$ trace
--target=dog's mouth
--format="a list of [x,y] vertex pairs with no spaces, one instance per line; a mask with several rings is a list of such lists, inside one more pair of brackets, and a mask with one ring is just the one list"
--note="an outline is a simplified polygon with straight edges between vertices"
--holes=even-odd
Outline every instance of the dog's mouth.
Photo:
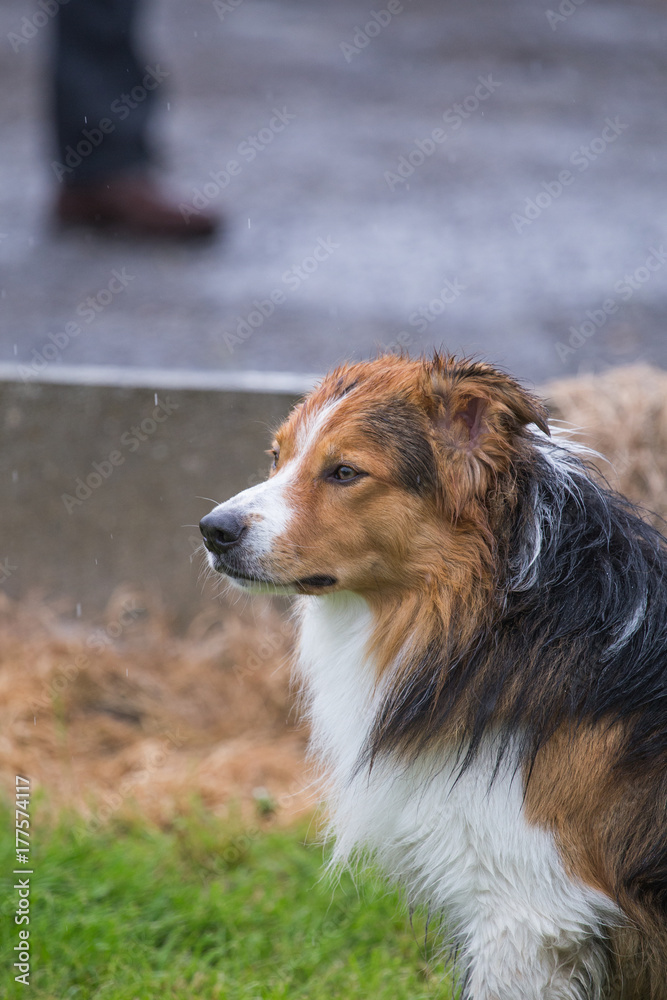
[[235,581],[240,583],[251,584],[264,584],[270,586],[284,586],[271,579],[254,575],[248,575],[233,571],[223,566],[222,568],[218,568],[217,571]]
[[335,577],[327,575],[314,575],[296,581],[296,585],[311,588],[319,589],[333,586],[337,583],[337,579]]
[[255,585],[262,585],[282,590],[290,589],[303,593],[325,589],[337,585],[337,578],[331,575],[319,574],[291,581],[282,581],[256,575],[242,573],[225,565],[218,560],[216,570],[239,584],[248,586]]

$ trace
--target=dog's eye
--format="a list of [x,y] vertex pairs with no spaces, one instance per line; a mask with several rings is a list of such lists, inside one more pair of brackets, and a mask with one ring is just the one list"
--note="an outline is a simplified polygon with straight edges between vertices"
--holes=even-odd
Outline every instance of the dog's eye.
[[355,469],[348,465],[340,465],[332,472],[332,478],[341,482],[347,482],[359,477],[360,473]]
[[278,462],[280,453],[278,448],[273,448],[266,453],[272,456],[272,460],[271,469],[276,470]]

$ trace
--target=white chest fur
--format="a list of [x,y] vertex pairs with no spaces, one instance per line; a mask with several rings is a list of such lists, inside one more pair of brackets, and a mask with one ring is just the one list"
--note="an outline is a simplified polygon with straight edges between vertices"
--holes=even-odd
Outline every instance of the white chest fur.
[[522,811],[522,778],[510,759],[491,785],[494,755],[491,742],[457,782],[454,756],[424,759],[414,764],[385,759],[368,771],[354,771],[382,694],[375,690],[372,664],[363,656],[372,617],[363,599],[350,594],[336,594],[324,598],[306,598],[301,605],[300,669],[305,685],[313,735],[313,748],[329,776],[329,811],[335,840],[335,863],[371,854],[388,874],[404,883],[411,899],[443,913],[452,940],[458,945],[466,981],[464,996],[478,1000],[589,1000],[602,996],[605,982],[604,924],[616,919],[618,911],[609,899],[567,875],[550,832],[529,825]]

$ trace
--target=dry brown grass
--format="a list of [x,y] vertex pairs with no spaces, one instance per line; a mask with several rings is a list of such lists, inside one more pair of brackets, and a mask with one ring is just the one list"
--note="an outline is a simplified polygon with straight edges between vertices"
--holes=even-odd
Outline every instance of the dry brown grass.
[[[67,804],[101,821],[132,803],[160,823],[190,808],[197,796],[211,811],[223,813],[235,802],[247,817],[270,796],[277,821],[286,821],[313,808],[314,796],[304,758],[305,731],[298,727],[289,687],[290,625],[270,603],[257,599],[243,609],[215,603],[193,623],[187,636],[177,638],[161,627],[159,617],[143,611],[139,596],[120,592],[111,600],[104,623],[94,629],[67,620],[35,599],[17,606],[0,596],[0,782],[13,792],[15,773],[27,774],[55,806]],[[545,388],[555,414],[582,429],[581,437],[612,461],[600,467],[613,486],[663,516],[667,516],[667,374],[647,367],[636,367],[555,382]]]
[[563,419],[580,429],[580,437],[610,461],[596,463],[612,486],[662,519],[667,518],[667,374],[646,364],[612,369],[602,375],[588,375],[555,381],[541,389],[549,401],[552,415]]
[[[216,604],[194,621],[187,635],[178,638],[162,629],[158,619],[146,613],[138,596],[119,592],[111,603],[103,626],[94,630],[69,622],[36,601],[15,606],[5,599],[0,604],[0,733],[0,778],[7,789],[13,789],[15,773],[27,774],[35,787],[41,786],[52,804],[68,804],[98,820],[133,804],[160,823],[190,808],[197,797],[214,812],[225,812],[231,802],[247,815],[272,803],[277,817],[286,820],[313,807],[304,760],[305,732],[297,726],[288,683],[292,639],[290,626],[269,603],[257,602],[244,613]],[[111,639],[125,623],[119,638]]]

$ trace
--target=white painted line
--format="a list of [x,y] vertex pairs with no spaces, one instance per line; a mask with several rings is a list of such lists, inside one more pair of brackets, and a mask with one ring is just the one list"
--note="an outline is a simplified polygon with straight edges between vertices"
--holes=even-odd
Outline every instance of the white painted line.
[[181,390],[236,391],[298,395],[308,393],[320,378],[316,375],[287,372],[159,369],[106,365],[66,365],[50,364],[33,378],[22,378],[19,363],[0,362],[0,382],[97,386],[112,386],[126,388],[145,388]]

